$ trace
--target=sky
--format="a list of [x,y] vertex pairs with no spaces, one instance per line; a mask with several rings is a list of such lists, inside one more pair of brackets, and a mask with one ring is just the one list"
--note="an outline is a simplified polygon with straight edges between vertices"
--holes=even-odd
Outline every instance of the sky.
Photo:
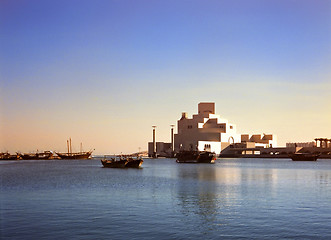
[[27,152],[47,150],[66,151],[66,140],[71,136],[74,150],[78,151],[82,141],[84,150],[95,149],[95,154],[129,153],[147,149],[147,142],[152,140],[152,126],[156,124],[156,140],[170,142],[170,124],[177,124],[182,112],[187,112],[189,116],[197,113],[198,102],[216,102],[216,114],[237,125],[237,132],[244,134],[272,133],[278,136],[278,145],[285,146],[286,142],[308,142],[317,137],[331,138],[331,1],[323,0],[143,0],[0,0],[0,151]]

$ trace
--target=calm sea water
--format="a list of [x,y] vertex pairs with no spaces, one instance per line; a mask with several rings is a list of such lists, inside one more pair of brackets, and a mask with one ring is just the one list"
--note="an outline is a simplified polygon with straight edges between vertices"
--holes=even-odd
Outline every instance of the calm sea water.
[[331,239],[331,160],[320,160],[316,162],[293,162],[288,159],[277,160],[263,159],[218,159],[215,165],[178,164],[172,159],[145,159],[142,169],[111,169],[103,168],[99,160],[43,161],[0,161],[1,188],[0,203],[0,239],[7,239]]

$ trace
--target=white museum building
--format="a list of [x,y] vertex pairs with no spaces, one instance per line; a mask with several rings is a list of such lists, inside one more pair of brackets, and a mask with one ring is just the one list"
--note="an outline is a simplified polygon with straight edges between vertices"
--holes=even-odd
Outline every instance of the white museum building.
[[182,150],[194,150],[205,151],[203,150],[214,152],[219,154],[223,149],[234,143],[255,143],[254,146],[265,147],[276,147],[277,145],[276,138],[271,134],[265,135],[255,134],[250,137],[248,134],[237,134],[236,125],[221,117],[215,113],[215,103],[211,102],[203,102],[198,104],[198,114],[195,114],[189,119],[187,113],[182,113],[182,117],[177,121],[177,134],[174,135],[174,147],[175,152]]
[[277,141],[275,136],[271,134],[256,134],[252,135],[246,134],[237,134],[236,125],[221,117],[215,113],[215,103],[211,102],[202,102],[198,104],[198,114],[194,114],[190,119],[187,113],[183,112],[181,117],[177,122],[177,132],[174,136],[174,142],[170,143],[158,142],[148,142],[148,152],[150,156],[155,152],[159,156],[168,156],[172,151],[172,145],[174,148],[174,152],[178,152],[181,150],[189,150],[210,151],[219,154],[223,150],[231,145],[239,144],[243,147],[258,147],[262,148],[275,147],[277,146]]

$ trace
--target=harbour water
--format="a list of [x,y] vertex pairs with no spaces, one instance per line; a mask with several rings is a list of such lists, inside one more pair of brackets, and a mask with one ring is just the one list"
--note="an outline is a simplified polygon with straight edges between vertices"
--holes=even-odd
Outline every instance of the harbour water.
[[217,159],[216,164],[177,164],[174,159],[145,159],[141,169],[115,169],[103,168],[100,160],[80,160],[0,161],[1,190],[0,195],[0,239],[331,239],[331,160],[319,160],[315,162],[294,162],[289,159]]

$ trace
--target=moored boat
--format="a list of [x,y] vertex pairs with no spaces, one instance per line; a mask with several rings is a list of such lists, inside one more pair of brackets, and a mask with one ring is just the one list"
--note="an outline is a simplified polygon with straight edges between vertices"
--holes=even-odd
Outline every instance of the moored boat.
[[62,153],[54,152],[62,159],[86,159],[91,158],[92,152],[93,151],[88,151],[90,152],[85,152],[71,153],[73,152],[66,153]]
[[106,159],[107,158],[101,160],[102,165],[107,168],[140,168],[143,162],[144,161],[140,158],[135,159],[131,157],[116,156],[116,157],[111,158],[110,160]]
[[143,161],[143,159],[138,157],[138,158],[135,159],[130,157],[131,158],[127,158],[128,161],[126,165],[125,166],[125,167],[130,168],[138,168],[142,165]]
[[211,152],[205,151],[180,151],[180,152],[176,154],[177,159],[176,162],[179,163],[215,163],[216,158],[216,154]]
[[320,154],[301,153],[292,153],[294,154],[289,154],[289,157],[294,161],[317,161],[317,160],[320,155]]
[[68,152],[64,153],[61,153],[55,152],[61,160],[62,159],[87,159],[91,158],[92,152],[93,152],[92,150],[85,152],[82,151],[82,142],[81,145],[81,151],[79,152],[72,152],[71,137],[68,141],[67,139],[67,146]]
[[18,154],[19,157],[24,160],[46,160],[50,159],[53,155],[54,154],[50,151],[46,151],[39,153],[40,152],[34,153],[24,153]]
[[14,154],[14,155],[7,152],[1,152],[0,155],[0,160],[16,160],[18,159],[18,155],[16,154]]
[[120,160],[112,159],[110,160],[105,159],[101,160],[103,167],[110,168],[125,168],[125,164],[126,165],[128,161],[125,159]]

